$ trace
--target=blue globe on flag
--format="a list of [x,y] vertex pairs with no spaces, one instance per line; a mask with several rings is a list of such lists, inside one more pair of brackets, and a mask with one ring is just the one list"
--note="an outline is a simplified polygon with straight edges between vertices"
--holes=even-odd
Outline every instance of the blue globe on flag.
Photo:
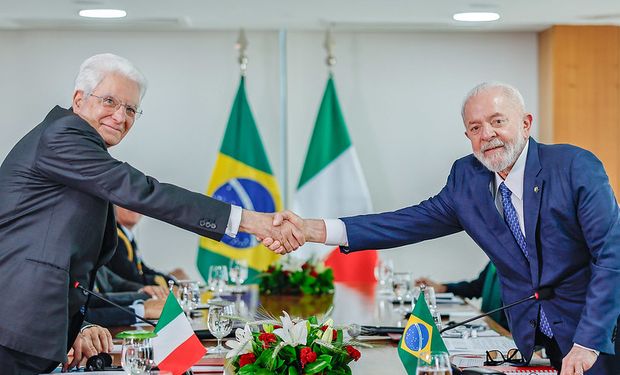
[[[262,212],[275,212],[275,203],[270,191],[257,181],[243,178],[231,179],[221,186],[217,188],[213,194],[213,198],[251,210]],[[221,241],[228,245],[240,249],[244,249],[251,248],[257,245],[255,237],[246,233],[239,232],[235,239],[225,235]]]
[[427,346],[430,336],[427,326],[421,323],[415,323],[410,325],[407,329],[404,334],[404,340],[407,347],[408,348],[413,351],[419,351]]

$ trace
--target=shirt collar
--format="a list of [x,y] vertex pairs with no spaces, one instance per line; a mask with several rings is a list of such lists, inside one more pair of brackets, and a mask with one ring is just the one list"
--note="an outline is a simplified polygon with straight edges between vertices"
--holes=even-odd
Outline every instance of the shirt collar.
[[119,224],[119,226],[130,242],[134,240],[134,235],[132,231],[124,226]]
[[497,195],[500,184],[503,182],[518,199],[522,201],[523,191],[523,186],[525,167],[529,145],[529,139],[517,160],[505,180],[496,172],[495,175],[495,193],[497,197]]

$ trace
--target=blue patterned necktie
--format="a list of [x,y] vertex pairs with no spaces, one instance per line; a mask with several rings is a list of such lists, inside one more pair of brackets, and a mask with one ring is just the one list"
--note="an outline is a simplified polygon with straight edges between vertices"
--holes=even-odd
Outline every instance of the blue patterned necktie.
[[[520,229],[519,220],[516,210],[512,203],[511,198],[512,193],[503,181],[498,188],[501,195],[501,199],[504,212],[504,219],[519,246],[527,259],[528,255],[526,241],[524,236]],[[539,328],[542,333],[549,338],[553,337],[553,333],[550,326],[543,309],[541,307],[540,314],[540,324]]]

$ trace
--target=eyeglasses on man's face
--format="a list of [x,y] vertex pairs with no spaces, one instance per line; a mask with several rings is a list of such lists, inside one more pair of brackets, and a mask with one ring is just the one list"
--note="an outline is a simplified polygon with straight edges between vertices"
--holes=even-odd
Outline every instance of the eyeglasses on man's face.
[[90,93],[88,95],[98,99],[103,107],[110,110],[117,111],[121,106],[124,107],[126,116],[134,120],[138,118],[142,115],[143,111],[136,106],[126,104],[111,96],[100,96]]
[[495,366],[500,365],[504,363],[521,364],[526,363],[522,355],[517,348],[509,349],[505,356],[501,351],[497,350],[486,351],[486,360],[484,363],[485,366]]

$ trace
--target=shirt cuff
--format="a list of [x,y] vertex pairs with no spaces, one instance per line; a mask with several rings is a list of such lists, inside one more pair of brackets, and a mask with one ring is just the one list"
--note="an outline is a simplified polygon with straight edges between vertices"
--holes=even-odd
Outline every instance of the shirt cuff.
[[579,347],[584,349],[589,350],[593,352],[598,356],[599,356],[600,352],[600,351],[592,349],[576,343],[574,343],[574,346]]
[[343,221],[339,219],[324,219],[326,230],[326,238],[325,245],[332,246],[348,246],[348,239],[345,225]]
[[231,209],[230,214],[225,233],[227,235],[230,237],[235,238],[238,232],[240,224],[242,213],[242,208],[235,205],[231,205]]
[[[143,300],[137,300],[132,304],[129,307],[133,309],[135,314],[143,318],[144,318],[145,309]],[[141,323],[141,322],[137,317],[136,319],[136,323]]]

